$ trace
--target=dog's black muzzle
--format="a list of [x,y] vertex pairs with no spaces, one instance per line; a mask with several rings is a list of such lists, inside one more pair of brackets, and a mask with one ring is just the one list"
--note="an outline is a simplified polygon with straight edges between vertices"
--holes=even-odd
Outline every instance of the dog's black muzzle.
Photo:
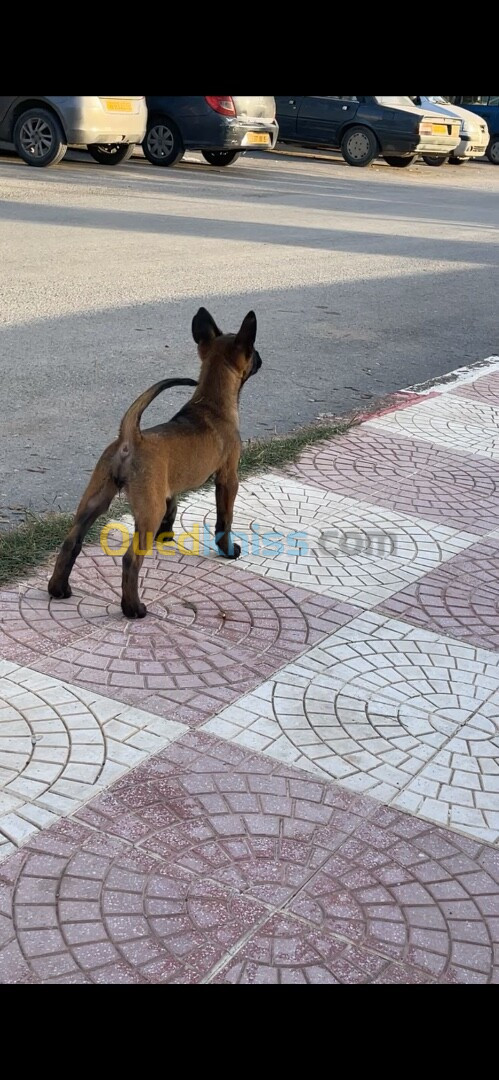
[[255,374],[262,366],[262,361],[259,353],[254,349],[253,356],[253,360],[252,364],[251,375]]

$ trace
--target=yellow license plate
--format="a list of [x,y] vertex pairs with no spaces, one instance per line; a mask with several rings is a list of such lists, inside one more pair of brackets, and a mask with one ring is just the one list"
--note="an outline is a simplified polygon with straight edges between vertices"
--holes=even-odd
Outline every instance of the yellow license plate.
[[131,100],[121,99],[105,99],[105,106],[109,111],[132,112],[133,106]]
[[265,133],[257,133],[251,132],[247,134],[245,142],[248,144],[259,144],[270,145],[270,138],[269,134]]
[[433,124],[433,133],[436,134],[448,134],[447,127],[447,125],[443,124]]

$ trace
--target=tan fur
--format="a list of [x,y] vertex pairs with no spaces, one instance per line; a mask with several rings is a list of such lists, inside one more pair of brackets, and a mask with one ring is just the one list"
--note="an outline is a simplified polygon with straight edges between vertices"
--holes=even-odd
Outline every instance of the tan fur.
[[[238,486],[237,473],[240,451],[238,399],[242,385],[262,364],[254,348],[257,321],[252,311],[246,316],[237,335],[222,335],[208,312],[202,307],[193,320],[193,331],[201,361],[200,379],[190,401],[170,422],[144,431],[140,430],[140,418],[147,405],[168,385],[193,382],[189,380],[164,380],[150,388],[135,401],[122,419],[119,435],[102,454],[77,510],[72,528],[61,548],[48,588],[51,597],[63,598],[71,595],[69,577],[87,531],[97,518],[106,511],[117,491],[123,488],[127,494],[135,520],[139,552],[147,548],[147,533],[172,532],[176,513],[176,497],[183,492],[198,488],[214,474],[216,489],[218,548],[225,557],[237,559],[241,550],[230,542],[233,508]],[[127,617],[143,617],[147,610],[138,597],[138,574],[144,558],[130,547],[123,557],[122,608]]]

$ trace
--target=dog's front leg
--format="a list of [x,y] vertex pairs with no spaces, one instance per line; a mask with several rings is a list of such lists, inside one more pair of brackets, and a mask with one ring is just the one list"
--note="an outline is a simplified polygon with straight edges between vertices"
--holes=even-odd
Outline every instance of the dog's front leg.
[[217,516],[215,535],[216,543],[221,554],[226,558],[235,559],[239,558],[241,551],[240,546],[232,541],[231,532],[234,504],[239,485],[236,466],[225,468],[217,473],[215,479],[215,485]]

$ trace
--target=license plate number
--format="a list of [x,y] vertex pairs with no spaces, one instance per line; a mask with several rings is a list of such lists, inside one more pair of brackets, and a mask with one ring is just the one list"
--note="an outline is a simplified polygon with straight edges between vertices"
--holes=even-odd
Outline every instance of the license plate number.
[[106,107],[109,111],[126,112],[131,112],[133,108],[132,102],[130,100],[120,99],[106,99],[105,102]]
[[270,137],[268,133],[258,133],[250,132],[246,135],[245,140],[246,144],[257,144],[270,145]]

